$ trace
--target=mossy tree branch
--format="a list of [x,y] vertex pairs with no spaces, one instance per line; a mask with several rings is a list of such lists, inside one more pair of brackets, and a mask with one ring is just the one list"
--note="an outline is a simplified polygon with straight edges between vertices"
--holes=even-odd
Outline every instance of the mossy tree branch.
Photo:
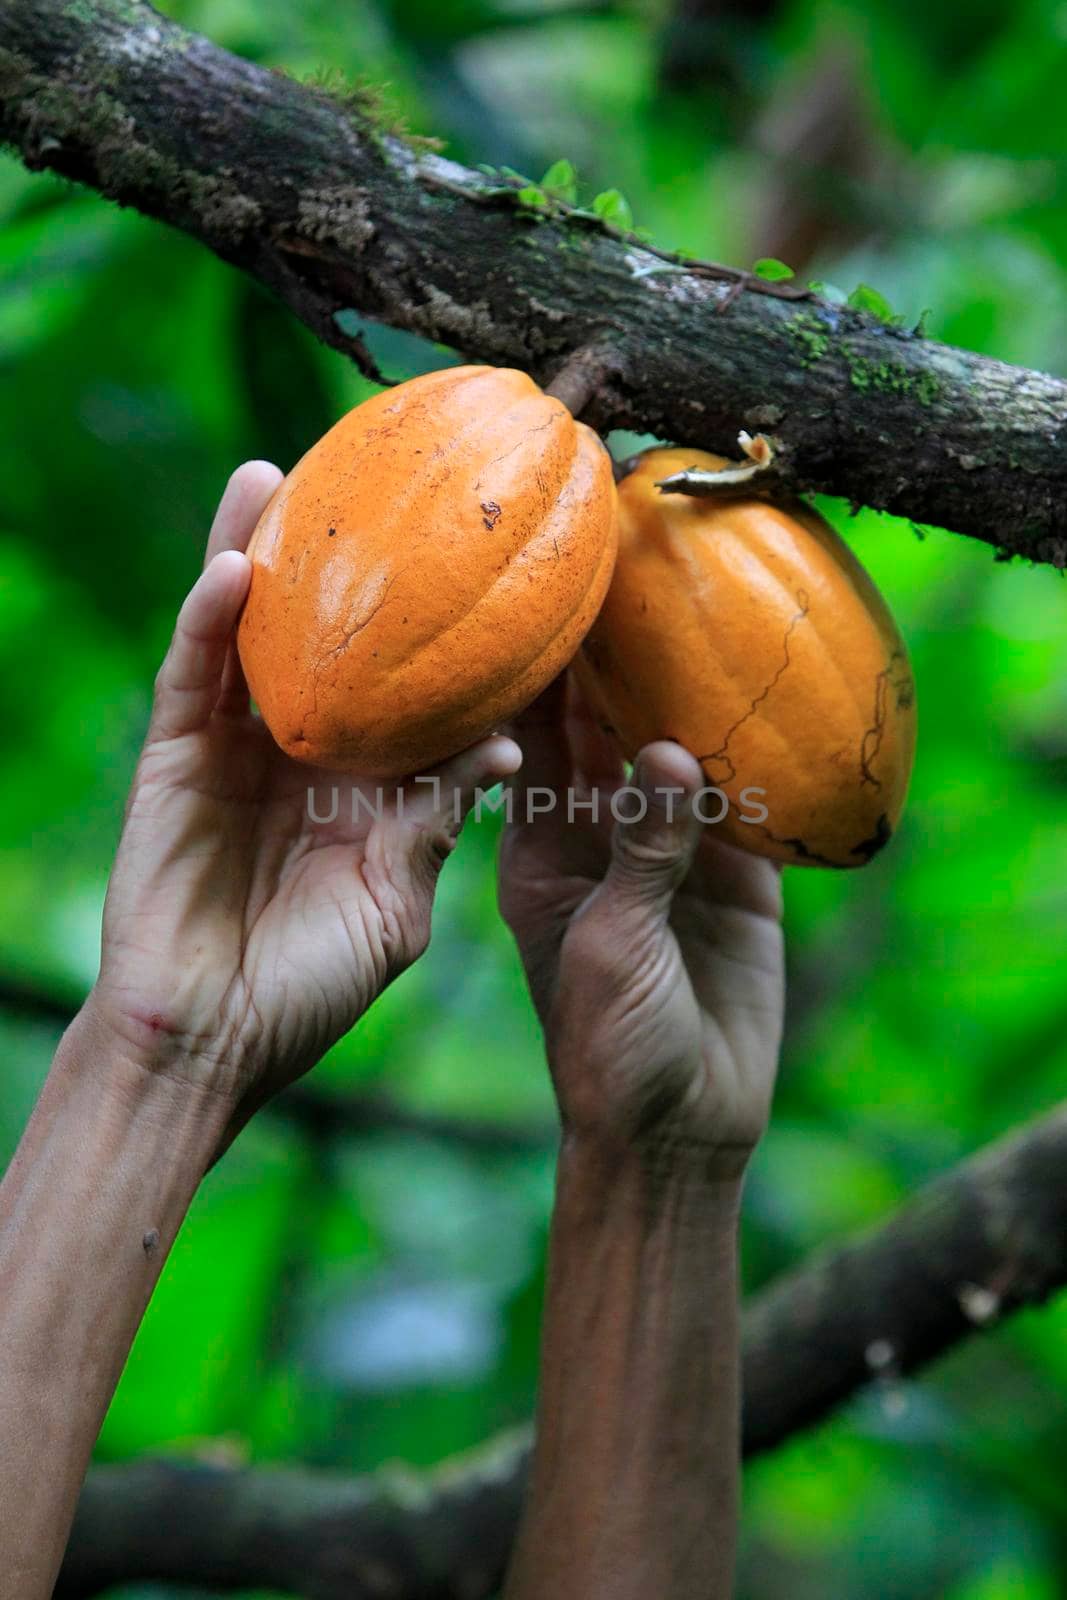
[[485,178],[380,129],[366,108],[236,58],[135,0],[8,0],[0,16],[0,135],[31,167],[51,169],[184,230],[267,285],[328,343],[366,361],[352,318],[366,316],[453,346],[472,359],[524,367],[544,382],[581,350],[597,353],[586,418],[602,428],[624,426],[731,454],[740,428],[773,434],[781,487],[820,490],[981,539],[1004,551],[1067,566],[1067,384],[949,348],[785,287],[784,293],[725,269],[666,256],[569,207],[530,210],[515,186]]
[[[354,1480],[303,1471],[251,1471],[147,1461],[93,1471],[84,1494],[56,1596],[72,1600],[132,1579],[193,1582],[219,1589],[267,1585],[321,1600],[362,1600],[386,1594],[402,1600],[487,1600],[499,1586],[519,1511],[529,1438],[521,1432],[495,1442],[471,1459],[426,1476],[389,1474]],[[747,1309],[744,1345],[744,1451],[751,1457],[824,1417],[873,1377],[913,1373],[976,1331],[1024,1306],[1040,1303],[1067,1282],[1067,1105],[1007,1137],[932,1183],[884,1225],[813,1258],[757,1297]]]

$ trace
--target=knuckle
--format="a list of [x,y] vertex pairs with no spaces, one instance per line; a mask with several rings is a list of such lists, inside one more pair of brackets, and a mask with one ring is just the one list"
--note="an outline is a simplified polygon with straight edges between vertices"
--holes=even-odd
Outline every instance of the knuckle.
[[618,838],[616,845],[616,859],[633,876],[643,879],[659,879],[679,871],[684,867],[685,853],[677,841],[661,838],[635,838],[623,832]]

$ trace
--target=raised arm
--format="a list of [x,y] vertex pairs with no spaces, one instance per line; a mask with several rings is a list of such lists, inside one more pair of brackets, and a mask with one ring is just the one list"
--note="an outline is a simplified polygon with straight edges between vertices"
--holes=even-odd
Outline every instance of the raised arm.
[[[650,745],[639,758],[632,794],[618,796],[617,809],[633,822],[614,822],[608,806],[624,780],[616,753],[573,696],[565,719],[559,687],[516,730],[526,758],[501,864],[501,906],[516,936],[543,1027],[563,1124],[544,1325],[537,1437],[526,1508],[505,1594],[511,1600],[723,1600],[732,1592],[739,1467],[737,1225],[743,1170],[766,1122],[780,1042],[783,990],[778,876],[771,865],[713,842],[695,818],[690,799],[704,782],[697,761],[675,744]],[[555,792],[556,807],[524,821],[527,787]],[[583,804],[598,796],[599,821]],[[568,821],[567,790],[579,800]]]
[[435,880],[475,787],[515,770],[520,754],[508,739],[491,739],[443,768],[439,783],[383,792],[369,791],[370,806],[351,804],[353,778],[297,766],[282,755],[250,708],[232,637],[250,573],[243,547],[280,474],[260,462],[235,473],[216,516],[205,571],[184,605],[157,683],[151,725],[136,775],[105,909],[101,972],[91,997],[66,1034],[0,1193],[0,1600],[44,1600],[51,1592],[89,1454],[153,1286],[201,1176],[258,1105],[313,1064],[427,943]]

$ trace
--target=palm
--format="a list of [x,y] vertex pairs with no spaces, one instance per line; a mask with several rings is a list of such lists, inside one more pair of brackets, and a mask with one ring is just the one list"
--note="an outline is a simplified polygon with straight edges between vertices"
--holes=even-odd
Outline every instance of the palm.
[[350,775],[311,768],[285,757],[251,709],[232,638],[249,577],[248,560],[221,551],[242,549],[278,473],[245,467],[230,481],[209,544],[207,569],[184,605],[157,687],[152,723],[139,766],[105,909],[104,950],[98,993],[114,1024],[136,1036],[172,1037],[180,1067],[245,1094],[252,1106],[307,1068],[354,1023],[384,985],[419,954],[428,940],[434,881],[476,787],[513,771],[519,754],[507,740],[491,740],[451,760],[433,785],[362,784]]
[[[351,807],[353,782],[339,774],[298,766],[278,750],[262,725],[248,713],[213,718],[205,729],[171,739],[149,741],[142,759],[125,829],[130,848],[121,852],[109,892],[106,947],[127,988],[123,1008],[136,1012],[180,973],[191,1003],[179,1009],[198,1035],[231,1039],[258,1030],[271,1058],[292,1073],[309,1064],[357,1018],[383,982],[417,953],[427,928],[421,902],[412,906],[406,856],[396,836],[414,825],[384,811],[378,822],[365,806]],[[195,841],[195,847],[175,853],[174,840]],[[136,946],[129,949],[130,928],[136,929]]]
[[775,867],[705,835],[664,919],[639,916],[620,904],[608,871],[612,855],[609,797],[623,781],[619,755],[571,691],[564,712],[558,693],[532,714],[527,741],[527,781],[600,792],[600,820],[569,824],[557,813],[509,828],[502,855],[501,903],[521,948],[535,1002],[545,1026],[564,1114],[583,1121],[654,1116],[666,1123],[684,1108],[689,1135],[751,1147],[763,1127],[773,1082],[781,1017],[783,980],[779,881]]

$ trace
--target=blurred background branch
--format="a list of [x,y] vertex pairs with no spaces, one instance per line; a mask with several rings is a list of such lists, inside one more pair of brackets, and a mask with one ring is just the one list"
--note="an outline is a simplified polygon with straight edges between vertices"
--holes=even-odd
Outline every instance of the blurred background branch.
[[[378,1132],[400,1133],[450,1143],[475,1153],[512,1154],[553,1149],[557,1129],[549,1124],[525,1126],[478,1117],[467,1118],[406,1107],[399,1099],[384,1093],[339,1092],[298,1083],[269,1103],[265,1113],[303,1131],[315,1141]],[[32,984],[0,976],[0,1007],[13,1014],[65,1028],[78,1008]]]
[[[258,68],[165,19],[141,0],[88,0],[62,8],[50,0],[11,0],[0,20],[0,134],[32,168],[49,168],[183,229],[267,285],[323,339],[376,374],[354,319],[361,314],[450,345],[472,358],[527,367],[544,382],[577,350],[610,342],[618,355],[590,400],[587,415],[598,427],[635,427],[695,445],[732,451],[740,427],[772,432],[779,446],[779,486],[822,490],[984,539],[1000,549],[1067,566],[1067,457],[1059,436],[1067,410],[1067,385],[934,343],[877,318],[815,299],[781,298],[762,280],[655,252],[624,231],[562,203],[528,199],[530,185],[485,176],[417,149],[382,126],[365,94],[334,95]],[[849,110],[829,128],[830,148],[855,144]],[[837,67],[837,102],[849,107],[848,74]]]
[[260,1586],[317,1600],[489,1600],[502,1579],[521,1504],[528,1441],[523,1436],[498,1440],[472,1457],[423,1476],[397,1469],[350,1481],[300,1470],[244,1471],[210,1464],[146,1461],[94,1471],[85,1488],[56,1596],[75,1600],[136,1579],[205,1586],[223,1591]]
[[[490,1444],[466,1466],[460,1461],[420,1478],[387,1473],[349,1482],[336,1476],[147,1461],[94,1471],[88,1480],[57,1594],[62,1597],[89,1596],[117,1582],[143,1578],[237,1588],[266,1584],[319,1600],[358,1600],[388,1593],[397,1600],[489,1600],[500,1582],[519,1509],[529,1438],[521,1432]],[[927,1186],[884,1225],[822,1252],[752,1300],[745,1315],[743,1450],[756,1456],[810,1426],[873,1380],[883,1389],[927,1365],[949,1348],[1022,1307],[1041,1303],[1067,1280],[1067,1104],[996,1143]]]

